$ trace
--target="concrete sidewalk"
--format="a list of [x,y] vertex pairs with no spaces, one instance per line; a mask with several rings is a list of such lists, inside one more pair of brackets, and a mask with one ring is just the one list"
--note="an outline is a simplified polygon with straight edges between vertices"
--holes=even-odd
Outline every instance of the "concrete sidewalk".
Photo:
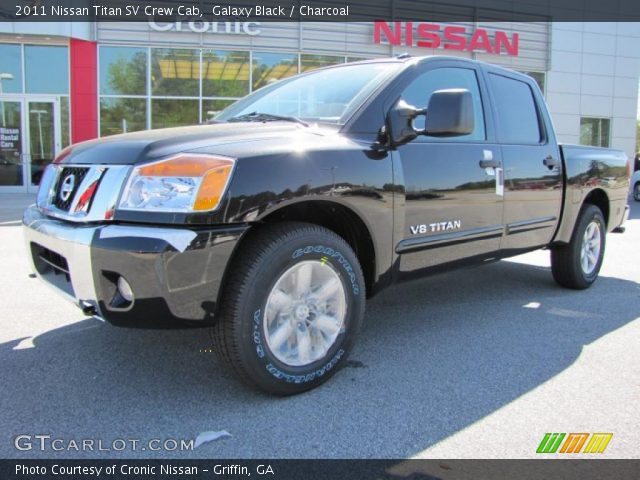
[[35,194],[11,193],[0,193],[0,224],[9,224],[21,221],[22,217],[22,213],[27,206],[35,202]]

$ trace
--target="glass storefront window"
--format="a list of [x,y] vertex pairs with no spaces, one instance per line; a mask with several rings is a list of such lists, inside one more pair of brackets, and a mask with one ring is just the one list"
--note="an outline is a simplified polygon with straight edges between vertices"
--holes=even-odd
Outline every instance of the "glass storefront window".
[[146,99],[130,98],[101,98],[100,103],[100,136],[105,136],[135,131],[143,130],[147,128],[146,115]]
[[344,63],[345,57],[322,55],[302,54],[300,62],[300,71],[303,72],[314,69],[332,65]]
[[21,45],[7,44],[0,44],[0,94],[5,93],[22,93]]
[[143,48],[121,47],[101,47],[99,51],[99,68],[100,90],[100,94],[117,95],[146,95],[147,64],[147,49]]
[[249,52],[239,51],[220,51],[204,50],[202,56],[202,95],[206,97],[242,97],[249,93],[249,85],[250,57]]
[[165,96],[199,96],[200,61],[198,50],[188,49],[163,49],[153,48],[151,51],[151,61],[152,69],[151,73],[152,95]]
[[0,100],[0,186],[18,186],[23,184],[22,157],[21,159],[23,134],[21,125],[21,103],[17,101],[9,101]]
[[46,166],[52,162],[55,155],[55,130],[54,103],[47,101],[41,102],[29,101],[27,104],[28,108],[29,124],[28,130],[29,150],[31,156],[30,175],[31,184],[38,185]]
[[203,99],[202,104],[202,122],[205,123],[213,118],[225,108],[235,102],[235,100],[217,100]]
[[25,65],[26,93],[69,94],[69,73],[68,48],[65,46],[55,46],[25,45]]
[[160,128],[165,128],[190,125],[197,125],[199,122],[199,100],[169,99],[152,99],[152,109],[151,113],[152,123],[151,128],[155,129]]
[[298,73],[298,56],[294,54],[271,53],[265,52],[253,52],[253,90],[257,89],[281,79],[294,75]]
[[355,57],[351,56],[353,57],[347,57],[346,62],[348,63],[360,61],[366,60],[370,60],[370,58],[362,57]]
[[[253,91],[299,73],[301,63],[303,71],[346,62],[344,56],[304,54],[261,51],[254,52],[200,48],[187,48],[100,46],[99,52],[100,136],[109,135],[148,128],[163,128],[207,122],[228,106]],[[63,130],[63,145],[68,142]],[[147,105],[150,111],[147,116]]]
[[584,117],[580,119],[580,144],[584,145],[602,147],[610,147],[610,119],[606,118],[594,118]]

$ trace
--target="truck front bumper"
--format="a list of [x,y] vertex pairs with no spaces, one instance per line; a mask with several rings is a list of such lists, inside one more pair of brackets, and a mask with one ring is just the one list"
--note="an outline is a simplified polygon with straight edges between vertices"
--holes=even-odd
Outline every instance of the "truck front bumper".
[[[23,227],[27,251],[37,276],[87,313],[121,326],[149,328],[164,328],[212,324],[220,288],[228,263],[241,236],[249,227],[245,225],[198,228],[178,228],[107,224],[83,224],[67,222],[47,217],[33,205],[24,212]],[[131,291],[122,296],[122,278]]]

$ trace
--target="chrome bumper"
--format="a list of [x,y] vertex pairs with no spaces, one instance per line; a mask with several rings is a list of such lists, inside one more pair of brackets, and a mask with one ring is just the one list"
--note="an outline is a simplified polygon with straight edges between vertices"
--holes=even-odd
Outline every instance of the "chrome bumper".
[[[161,226],[126,225],[68,222],[47,216],[34,205],[28,208],[23,214],[23,232],[32,267],[38,277],[84,311],[88,315],[96,316],[115,325],[150,328],[184,327],[186,321],[202,325],[212,321],[224,272],[239,239],[249,226],[220,226],[196,229],[172,228]],[[117,280],[124,276],[135,295],[130,305],[123,305],[117,289]]]
[[[95,288],[90,251],[93,238],[99,227],[67,223],[44,216],[34,204],[23,213],[23,230],[27,251],[34,273],[66,298],[87,312],[94,311],[97,317],[101,317],[98,302],[98,298]],[[41,247],[62,256],[66,262],[67,271],[65,276],[63,267],[55,267],[42,258],[42,263],[33,249]]]

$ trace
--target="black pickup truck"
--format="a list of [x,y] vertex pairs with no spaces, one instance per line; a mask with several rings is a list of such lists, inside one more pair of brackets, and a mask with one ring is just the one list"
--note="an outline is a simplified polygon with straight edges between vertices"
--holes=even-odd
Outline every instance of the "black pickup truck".
[[583,290],[595,281],[602,262],[607,232],[621,229],[627,215],[630,163],[623,151],[558,145],[540,89],[529,76],[483,63],[446,57],[378,59],[317,70],[270,84],[225,109],[208,125],[131,133],[73,145],[62,152],[44,173],[35,204],[25,212],[23,221],[27,248],[37,275],[76,303],[86,313],[121,326],[152,327],[209,326],[216,354],[238,377],[268,392],[283,395],[301,392],[321,384],[341,367],[353,345],[364,316],[365,298],[396,282],[459,265],[487,262],[541,248],[550,249],[553,276],[561,286]]

